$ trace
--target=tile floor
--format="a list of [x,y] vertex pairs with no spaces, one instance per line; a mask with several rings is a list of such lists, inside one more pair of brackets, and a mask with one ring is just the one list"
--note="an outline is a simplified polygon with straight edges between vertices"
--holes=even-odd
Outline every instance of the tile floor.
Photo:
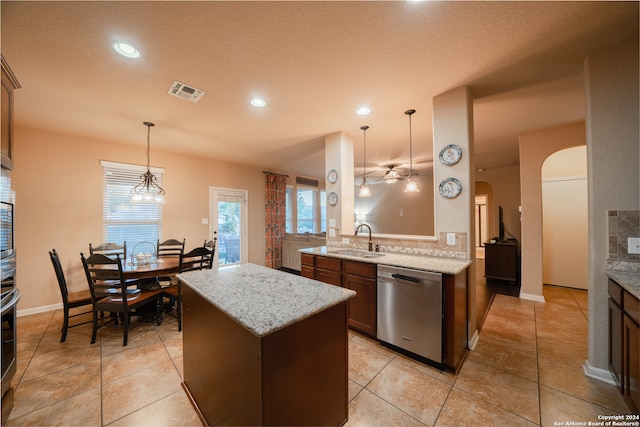
[[[476,349],[469,352],[466,361],[457,375],[438,370],[396,353],[357,333],[349,333],[349,426],[555,426],[554,422],[595,421],[598,415],[628,413],[628,408],[615,388],[584,376],[582,366],[587,357],[587,292],[545,286],[546,303],[537,303],[503,295],[496,296],[484,321]],[[18,318],[18,371],[16,377],[15,405],[7,425],[160,426],[187,426],[201,424],[181,388],[182,360],[182,335],[178,332],[176,320],[168,316],[162,325],[141,324],[130,332],[129,346],[122,347],[122,334],[113,328],[102,328],[98,343],[90,345],[90,325],[70,329],[66,343],[59,343],[61,312],[57,311]]]

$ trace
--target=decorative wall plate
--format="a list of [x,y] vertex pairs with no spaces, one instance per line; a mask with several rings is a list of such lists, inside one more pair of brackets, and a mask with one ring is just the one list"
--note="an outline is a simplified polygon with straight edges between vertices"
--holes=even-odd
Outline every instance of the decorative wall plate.
[[329,183],[334,184],[337,182],[338,178],[338,173],[335,169],[331,169],[328,173],[327,175],[327,179]]
[[459,161],[462,156],[462,151],[460,147],[454,144],[449,144],[442,149],[439,154],[439,158],[441,162],[446,165],[454,165]]
[[453,198],[457,197],[460,193],[462,188],[461,182],[455,178],[448,178],[444,180],[439,184],[439,192],[443,197],[448,198]]
[[330,192],[327,196],[327,201],[330,206],[336,206],[338,202],[338,197],[337,193],[333,192]]

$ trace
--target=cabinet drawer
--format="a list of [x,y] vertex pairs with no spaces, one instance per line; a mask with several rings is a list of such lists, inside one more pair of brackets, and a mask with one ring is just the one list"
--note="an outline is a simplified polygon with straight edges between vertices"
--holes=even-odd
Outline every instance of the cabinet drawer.
[[624,301],[623,306],[625,314],[631,318],[636,324],[640,324],[640,301],[630,294],[624,290]]
[[344,261],[343,268],[344,273],[352,274],[366,277],[376,279],[377,273],[377,265],[372,263],[361,262],[353,261]]
[[301,264],[313,267],[315,264],[315,260],[316,256],[311,254],[305,253],[301,253]]
[[610,279],[608,281],[608,291],[609,295],[611,298],[617,305],[622,307],[622,296],[623,290],[617,283]]
[[315,279],[319,281],[337,286],[342,286],[342,274],[338,271],[328,270],[317,268],[315,271]]
[[318,268],[340,272],[341,270],[341,261],[339,258],[335,258],[322,256],[316,256],[316,268]]

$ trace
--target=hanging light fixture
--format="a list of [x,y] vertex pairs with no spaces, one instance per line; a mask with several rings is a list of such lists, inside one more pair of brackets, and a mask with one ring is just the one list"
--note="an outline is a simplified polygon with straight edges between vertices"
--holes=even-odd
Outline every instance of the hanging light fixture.
[[363,179],[361,185],[360,183],[359,197],[371,197],[371,191],[370,186],[366,179],[366,130],[370,127],[365,125],[360,127],[361,130],[363,130],[364,138],[364,148],[363,152],[364,154],[363,175]]
[[415,109],[411,109],[404,112],[409,116],[410,146],[410,168],[409,175],[406,187],[404,191],[407,192],[418,192],[420,191],[415,180],[413,175],[412,160],[412,140],[411,119],[411,115],[415,113]]
[[132,196],[132,202],[141,203],[165,203],[164,195],[166,191],[160,187],[156,182],[156,176],[151,173],[149,164],[150,154],[150,129],[154,124],[150,122],[143,122],[144,125],[148,127],[147,136],[147,172],[139,177],[143,180],[131,190]]

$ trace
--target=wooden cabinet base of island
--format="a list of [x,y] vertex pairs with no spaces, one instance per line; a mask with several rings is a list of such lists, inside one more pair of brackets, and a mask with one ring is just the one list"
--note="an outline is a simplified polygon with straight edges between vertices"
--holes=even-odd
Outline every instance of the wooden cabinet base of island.
[[183,286],[183,332],[184,388],[205,425],[279,426],[306,425],[338,426],[346,423],[348,417],[347,308],[344,302],[263,337],[257,337],[187,286]]

